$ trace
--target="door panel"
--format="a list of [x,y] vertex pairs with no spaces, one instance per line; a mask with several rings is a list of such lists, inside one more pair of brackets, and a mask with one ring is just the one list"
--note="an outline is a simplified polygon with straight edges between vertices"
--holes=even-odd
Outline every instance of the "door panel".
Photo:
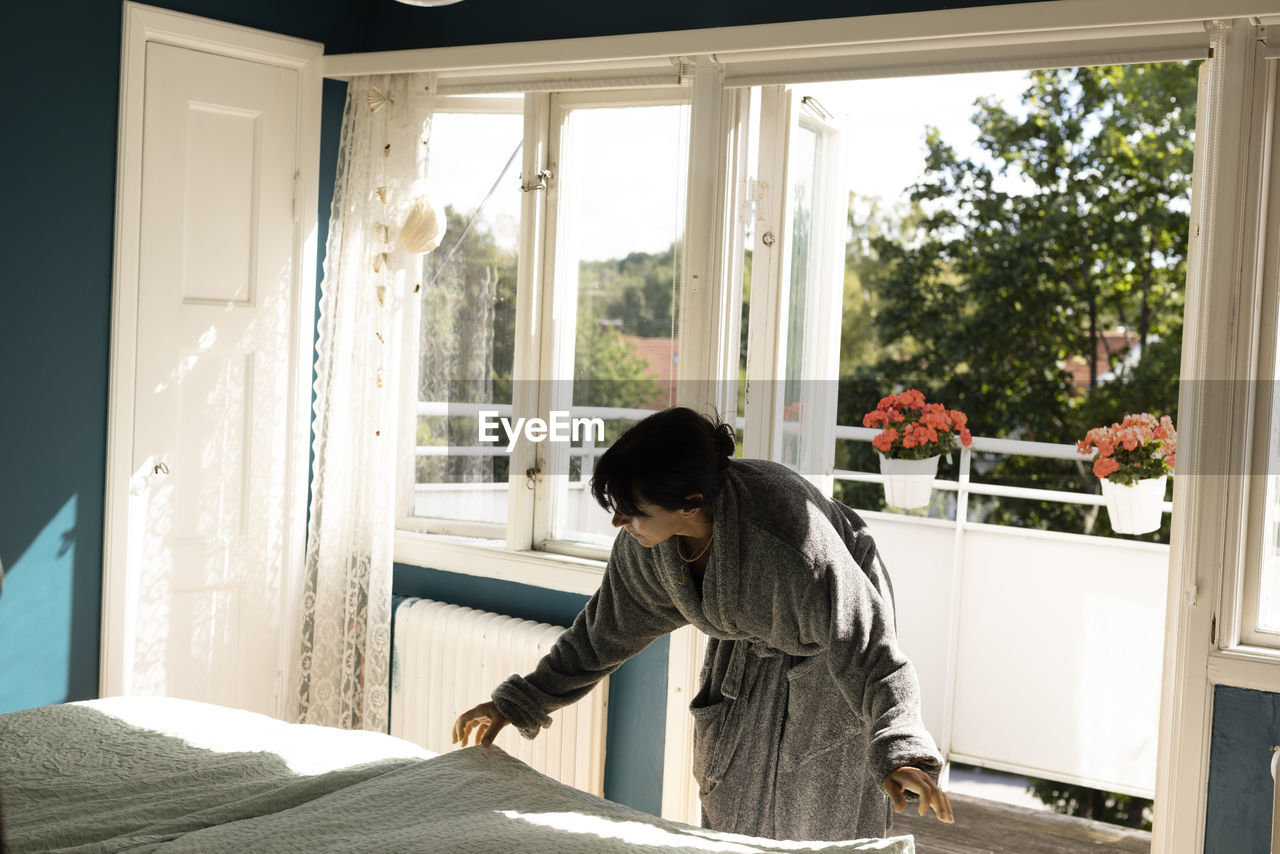
[[298,145],[298,71],[161,44],[147,45],[133,462],[134,479],[129,550],[131,611],[135,616],[132,654],[126,653],[126,693],[178,696],[275,714],[282,622],[281,596],[284,574],[292,332],[295,326],[293,193]]

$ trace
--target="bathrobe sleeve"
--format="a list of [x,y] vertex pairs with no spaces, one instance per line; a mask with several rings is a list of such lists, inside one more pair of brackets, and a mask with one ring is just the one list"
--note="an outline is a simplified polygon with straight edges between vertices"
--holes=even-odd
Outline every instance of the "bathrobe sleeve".
[[491,698],[503,715],[528,739],[552,723],[548,713],[581,699],[600,681],[656,639],[687,623],[657,580],[652,555],[624,532],[619,532],[599,588],[530,675],[513,675],[494,690]]

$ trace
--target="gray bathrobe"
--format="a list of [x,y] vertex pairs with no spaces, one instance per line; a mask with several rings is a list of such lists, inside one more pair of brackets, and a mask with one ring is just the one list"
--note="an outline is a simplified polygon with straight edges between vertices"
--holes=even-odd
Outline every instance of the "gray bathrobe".
[[831,840],[886,836],[892,815],[879,781],[899,766],[914,765],[936,777],[942,760],[920,717],[918,681],[913,668],[897,645],[891,584],[862,519],[780,464],[734,459],[727,469],[725,486],[714,502],[711,556],[700,586],[682,575],[674,537],[649,550],[620,531],[599,589],[531,674],[511,677],[494,691],[493,700],[503,714],[529,739],[551,723],[547,713],[582,698],[596,683],[657,638],[689,622],[710,637],[699,690],[690,707],[695,719],[694,774],[700,786],[705,825],[715,829],[780,839]]

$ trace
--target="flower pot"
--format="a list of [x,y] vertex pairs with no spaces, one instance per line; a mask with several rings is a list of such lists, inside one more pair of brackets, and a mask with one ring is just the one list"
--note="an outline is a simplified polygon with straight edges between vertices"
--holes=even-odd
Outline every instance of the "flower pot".
[[1166,487],[1167,476],[1140,480],[1131,485],[1120,484],[1104,478],[1101,483],[1111,525],[1115,532],[1123,534],[1140,534],[1155,531],[1160,527],[1162,519],[1162,508]]
[[885,478],[884,483],[886,503],[891,506],[903,509],[914,509],[928,506],[938,465],[939,456],[918,460],[889,459],[880,453],[880,469]]

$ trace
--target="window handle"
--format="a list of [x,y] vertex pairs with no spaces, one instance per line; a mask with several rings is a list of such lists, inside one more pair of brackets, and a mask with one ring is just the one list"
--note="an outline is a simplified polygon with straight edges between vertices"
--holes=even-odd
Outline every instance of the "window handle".
[[549,180],[553,177],[552,172],[548,169],[541,169],[533,176],[539,181],[535,184],[528,184],[522,183],[521,188],[522,192],[529,192],[543,190],[547,189]]

